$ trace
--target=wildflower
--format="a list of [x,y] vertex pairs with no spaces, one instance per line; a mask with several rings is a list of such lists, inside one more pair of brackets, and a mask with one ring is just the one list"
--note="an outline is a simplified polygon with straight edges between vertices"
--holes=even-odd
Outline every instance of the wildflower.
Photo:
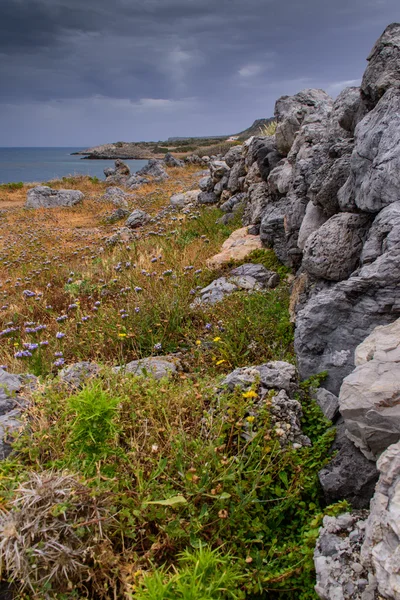
[[62,322],[69,318],[68,317],[67,315],[63,315],[61,316],[56,318],[57,323],[58,322]]
[[137,293],[142,291],[142,288],[137,286],[137,287],[134,288],[135,292],[137,292]]
[[54,366],[59,367],[63,366],[65,363],[65,362],[64,358],[60,358],[56,360],[53,364]]
[[200,341],[202,340],[196,340],[196,342],[195,342],[197,346],[200,346],[202,342]]
[[211,330],[212,328],[212,324],[208,323],[205,325],[205,329],[207,330]]
[[224,519],[228,518],[228,511],[225,509],[223,509],[218,512],[218,516],[220,519]]
[[213,340],[213,342],[217,342],[216,343],[220,341],[221,341],[221,337],[215,337]]
[[68,307],[68,310],[72,310],[78,308],[78,304],[74,303],[72,305],[71,303]]
[[258,396],[258,394],[253,390],[248,390],[250,391],[245,392],[242,394],[243,398],[249,399],[250,398],[257,398]]
[[83,321],[81,322],[85,322],[90,319],[90,316],[82,316],[81,320]]
[[63,352],[59,351],[57,352],[55,352],[54,355],[56,357],[61,357],[63,356]]
[[65,337],[65,333],[59,332],[56,333],[56,338],[59,339],[61,339]]
[[26,298],[31,297],[37,296],[36,295],[36,293],[29,290],[25,290],[24,289],[23,294]]
[[46,346],[50,343],[47,341],[41,341],[40,344],[40,346]]
[[151,451],[154,455],[155,454],[157,453],[159,449],[158,445],[154,444],[153,446],[152,444]]
[[37,350],[36,349],[40,346],[36,343],[23,343],[23,347],[28,350],[31,351]]
[[120,338],[124,338],[128,335],[125,333],[118,333],[118,337]]
[[19,350],[21,351],[17,351],[14,355],[15,358],[20,358],[31,357],[32,355],[32,353],[28,350]]
[[139,313],[140,312],[140,308],[139,307],[135,307],[134,311],[136,312],[134,313]]
[[254,422],[255,418],[254,416],[250,416],[246,417],[247,422],[251,424],[252,423]]
[[102,304],[101,303],[100,301],[96,301],[94,304],[95,307],[98,307]]
[[220,365],[226,362],[226,360],[224,359],[222,359],[216,362],[216,365]]
[[160,351],[162,348],[162,344],[160,343],[156,343],[153,348],[154,348],[155,351]]

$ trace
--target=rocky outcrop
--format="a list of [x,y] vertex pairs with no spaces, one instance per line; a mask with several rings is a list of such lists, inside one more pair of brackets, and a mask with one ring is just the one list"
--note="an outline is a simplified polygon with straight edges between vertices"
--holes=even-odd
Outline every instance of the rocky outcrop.
[[115,160],[115,164],[114,168],[108,168],[104,169],[104,173],[106,177],[106,183],[112,184],[116,186],[121,185],[125,185],[130,176],[130,170],[128,166],[121,159]]
[[141,377],[145,377],[149,376],[159,380],[172,375],[182,369],[181,363],[178,356],[171,355],[161,356],[149,357],[132,361],[121,367],[114,367],[115,372],[121,371],[124,373],[129,373]]
[[144,176],[147,178],[152,178],[152,180],[158,182],[163,181],[169,178],[169,176],[165,170],[163,161],[155,159],[150,159],[147,165],[142,168],[141,170],[137,171],[136,176]]
[[370,511],[365,511],[344,514],[337,517],[324,517],[323,526],[320,531],[314,554],[314,559],[317,578],[316,591],[321,600],[398,600],[400,594],[400,442],[390,446],[381,456],[377,464],[380,475],[370,506]]
[[390,325],[376,328],[356,350],[355,357],[356,368],[343,382],[340,392],[339,400],[341,413],[345,421],[347,435],[365,455],[369,459],[375,460],[390,444],[395,443],[400,439],[400,319]]
[[99,200],[103,201],[110,202],[117,207],[128,208],[128,200],[131,196],[118,187],[114,186],[106,189],[106,191],[103,195]]
[[67,190],[61,189],[59,190],[53,189],[47,186],[37,186],[37,187],[30,189],[27,194],[26,208],[47,208],[68,207],[73,206],[82,202],[84,195],[80,190]]
[[366,523],[364,542],[361,549],[361,562],[368,571],[376,591],[385,599],[396,600],[400,597],[400,442],[389,447],[382,455],[378,461],[377,465],[380,472],[380,477],[371,504],[369,517]]

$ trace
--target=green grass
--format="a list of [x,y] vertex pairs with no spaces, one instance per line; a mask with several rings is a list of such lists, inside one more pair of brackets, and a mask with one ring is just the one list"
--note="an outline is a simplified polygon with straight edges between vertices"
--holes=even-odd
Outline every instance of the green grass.
[[4,190],[9,191],[22,189],[23,188],[25,184],[22,182],[12,182],[10,183],[0,184],[0,190]]

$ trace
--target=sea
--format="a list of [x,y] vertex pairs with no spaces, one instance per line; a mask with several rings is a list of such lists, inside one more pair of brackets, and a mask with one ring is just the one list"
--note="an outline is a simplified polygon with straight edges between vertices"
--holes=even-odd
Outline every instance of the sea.
[[[31,147],[20,148],[13,147],[11,148],[0,148],[0,183],[22,182],[27,183],[35,182],[43,183],[51,180],[80,174],[84,175],[95,176],[102,180],[104,179],[104,168],[114,166],[114,160],[86,160],[79,156],[71,156],[73,152],[84,150],[86,148],[46,147],[35,148]],[[148,160],[123,160],[129,166],[132,172],[136,172],[147,164]]]

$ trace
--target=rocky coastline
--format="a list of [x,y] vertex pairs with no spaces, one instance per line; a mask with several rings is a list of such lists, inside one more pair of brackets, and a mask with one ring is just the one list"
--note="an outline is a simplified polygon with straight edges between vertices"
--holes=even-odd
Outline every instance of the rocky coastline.
[[[163,228],[162,219],[167,216],[174,223],[199,219],[198,208],[218,206],[223,214],[216,223],[223,229],[241,218],[241,227],[232,232],[219,253],[207,258],[208,269],[218,271],[206,286],[192,285],[185,311],[199,311],[194,318],[240,294],[272,293],[284,279],[291,289],[290,312],[293,325],[296,366],[285,360],[269,360],[235,368],[212,391],[215,404],[208,404],[199,421],[205,445],[211,420],[218,418],[224,391],[254,402],[238,418],[231,405],[223,417],[231,429],[229,441],[214,447],[220,467],[228,464],[226,445],[254,442],[268,407],[268,428],[261,441],[264,457],[271,451],[271,436],[281,455],[314,447],[311,437],[304,431],[301,381],[315,378],[311,399],[336,429],[329,451],[333,458],[319,470],[319,480],[326,505],[346,502],[343,514],[326,515],[314,540],[315,592],[321,600],[398,600],[400,596],[400,134],[400,24],[394,23],[387,27],[370,52],[361,86],[344,89],[335,100],[319,89],[307,89],[278,99],[275,106],[276,134],[267,136],[253,136],[224,154],[180,159],[169,153],[160,160],[154,158],[135,175],[116,155],[115,168],[105,170],[107,189],[100,201],[113,203],[113,222],[124,221],[104,242],[103,248],[131,248],[139,239],[139,230],[155,241],[151,264],[161,260],[161,240],[170,243],[172,235]],[[0,452],[3,459],[12,451],[5,432],[18,431],[25,404],[25,388],[36,383],[0,370],[2,411]],[[186,378],[184,351],[142,358],[111,368],[114,374],[132,373],[143,379]],[[161,193],[157,187],[170,180],[172,170],[179,172],[192,165],[198,166],[193,187],[172,194],[168,204],[154,218],[137,202],[139,191],[151,189],[152,199]],[[38,187],[29,191],[26,208],[70,207],[85,201],[82,193]],[[101,370],[95,362],[77,361],[58,372],[61,383],[80,390],[85,379],[98,377]],[[276,270],[246,259],[270,249],[280,261]],[[159,544],[146,545],[146,560],[153,549],[167,552],[176,524],[174,520]],[[221,341],[219,334],[211,340],[195,339],[192,354],[197,357],[202,347],[214,350]],[[181,479],[190,482],[190,492],[197,498],[198,471],[192,466]],[[188,502],[180,495],[168,500],[146,500],[147,504],[165,507]],[[229,500],[234,492],[220,488],[209,492],[210,499]],[[189,230],[179,252],[187,251],[187,240],[211,240]],[[133,266],[128,253],[113,269],[118,273]],[[278,495],[286,484],[284,473],[273,482]],[[229,512],[221,503],[216,521],[227,519]],[[147,454],[159,454],[159,444],[152,439]],[[162,282],[176,274],[165,268],[159,277]],[[143,268],[141,274],[150,281],[158,275]],[[182,273],[200,272],[186,264]],[[247,566],[257,561],[249,554],[245,560]],[[207,320],[202,330],[207,331],[215,326]],[[127,334],[120,325],[121,346]],[[211,358],[219,367],[228,360]],[[205,503],[198,523],[209,511]],[[103,282],[104,297],[112,295]],[[159,342],[152,347],[158,353],[162,346]],[[95,158],[105,157],[103,148]],[[218,332],[225,329],[218,319]],[[194,516],[183,523],[188,528]],[[144,288],[135,287],[136,297]],[[237,425],[241,434],[231,433]]]

